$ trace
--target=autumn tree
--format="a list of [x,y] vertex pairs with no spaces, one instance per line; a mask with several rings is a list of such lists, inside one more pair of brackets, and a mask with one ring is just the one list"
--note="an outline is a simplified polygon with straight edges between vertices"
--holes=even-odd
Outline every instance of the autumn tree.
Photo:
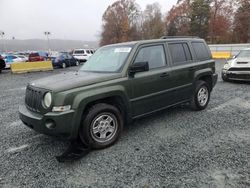
[[136,39],[138,34],[137,29],[137,18],[139,15],[139,7],[135,2],[134,0],[118,0],[110,6],[107,9],[103,15],[103,30],[101,34],[101,39],[100,43],[101,47],[103,45],[128,41]]
[[166,33],[166,34],[171,36],[182,35],[189,35],[190,17],[190,1],[182,0],[183,1],[178,1],[177,5],[173,6],[169,12],[168,13],[165,19]]
[[222,43],[231,42],[232,34],[232,26],[234,14],[233,3],[235,2],[232,0],[211,0],[211,4],[210,5],[211,9],[210,11],[209,30],[209,34],[210,42],[213,43]]
[[190,24],[190,34],[198,36],[202,38],[206,38],[208,35],[209,22],[210,14],[210,7],[209,0],[195,0],[191,3],[190,16],[191,19]]
[[141,27],[142,34],[142,38],[144,39],[148,39],[159,38],[164,35],[164,22],[163,24],[161,9],[159,3],[155,3],[147,5],[145,10],[143,13],[142,18],[143,16],[142,23],[142,29]]
[[248,0],[238,0],[239,6],[237,10],[235,15],[234,26],[235,39],[237,42],[241,42],[246,43],[250,41],[250,1]]

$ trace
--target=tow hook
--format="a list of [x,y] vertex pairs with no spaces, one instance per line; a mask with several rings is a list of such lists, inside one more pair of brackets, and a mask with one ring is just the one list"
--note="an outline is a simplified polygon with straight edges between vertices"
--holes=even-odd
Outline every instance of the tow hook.
[[90,152],[90,148],[88,144],[84,143],[79,139],[72,141],[71,142],[69,146],[65,152],[61,155],[60,156],[56,156],[57,161],[61,163],[66,162],[70,162],[75,161],[79,159],[80,159],[85,156]]

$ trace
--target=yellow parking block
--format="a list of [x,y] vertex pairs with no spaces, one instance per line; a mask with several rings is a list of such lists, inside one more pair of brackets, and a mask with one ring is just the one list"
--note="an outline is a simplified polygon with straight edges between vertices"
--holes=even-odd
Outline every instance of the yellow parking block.
[[232,54],[229,52],[212,52],[212,57],[215,59],[227,59],[232,57]]
[[44,71],[53,70],[52,62],[50,61],[41,61],[37,62],[29,62],[15,63],[11,64],[11,69],[12,73],[23,73],[39,71]]

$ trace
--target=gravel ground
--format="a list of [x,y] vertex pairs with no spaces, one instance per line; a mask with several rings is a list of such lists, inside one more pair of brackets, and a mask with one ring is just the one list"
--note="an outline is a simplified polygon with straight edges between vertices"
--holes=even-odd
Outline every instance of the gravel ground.
[[[36,133],[22,124],[18,117],[18,106],[23,103],[26,84],[35,79],[59,73],[63,70],[56,70],[51,72],[41,72],[17,75],[13,75],[6,71],[0,74],[0,187],[131,187],[206,187],[213,188],[250,187],[250,85],[245,83],[223,83],[220,78],[212,94],[210,104],[206,110],[198,112],[191,111],[186,107],[176,107],[137,121],[127,127],[118,143],[107,149],[92,152],[80,160],[70,163],[61,164],[56,161],[55,156],[61,154],[70,143]],[[221,70],[222,62],[217,62],[217,70]],[[70,68],[66,71],[73,70],[77,68]]]

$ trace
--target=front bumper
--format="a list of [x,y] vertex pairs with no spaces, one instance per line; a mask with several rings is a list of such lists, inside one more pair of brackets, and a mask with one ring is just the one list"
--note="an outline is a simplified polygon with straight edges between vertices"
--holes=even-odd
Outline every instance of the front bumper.
[[222,77],[223,77],[227,80],[245,81],[250,81],[250,71],[232,71],[222,70]]
[[[74,110],[69,110],[71,111],[57,113],[53,112],[50,112],[44,115],[32,112],[25,107],[27,106],[20,106],[19,109],[19,116],[23,123],[30,128],[35,130],[37,132],[48,135],[52,136],[61,137],[67,139],[74,139],[73,136],[73,129],[73,122]],[[54,125],[52,129],[52,127],[48,128],[45,124],[50,124],[53,123]]]

